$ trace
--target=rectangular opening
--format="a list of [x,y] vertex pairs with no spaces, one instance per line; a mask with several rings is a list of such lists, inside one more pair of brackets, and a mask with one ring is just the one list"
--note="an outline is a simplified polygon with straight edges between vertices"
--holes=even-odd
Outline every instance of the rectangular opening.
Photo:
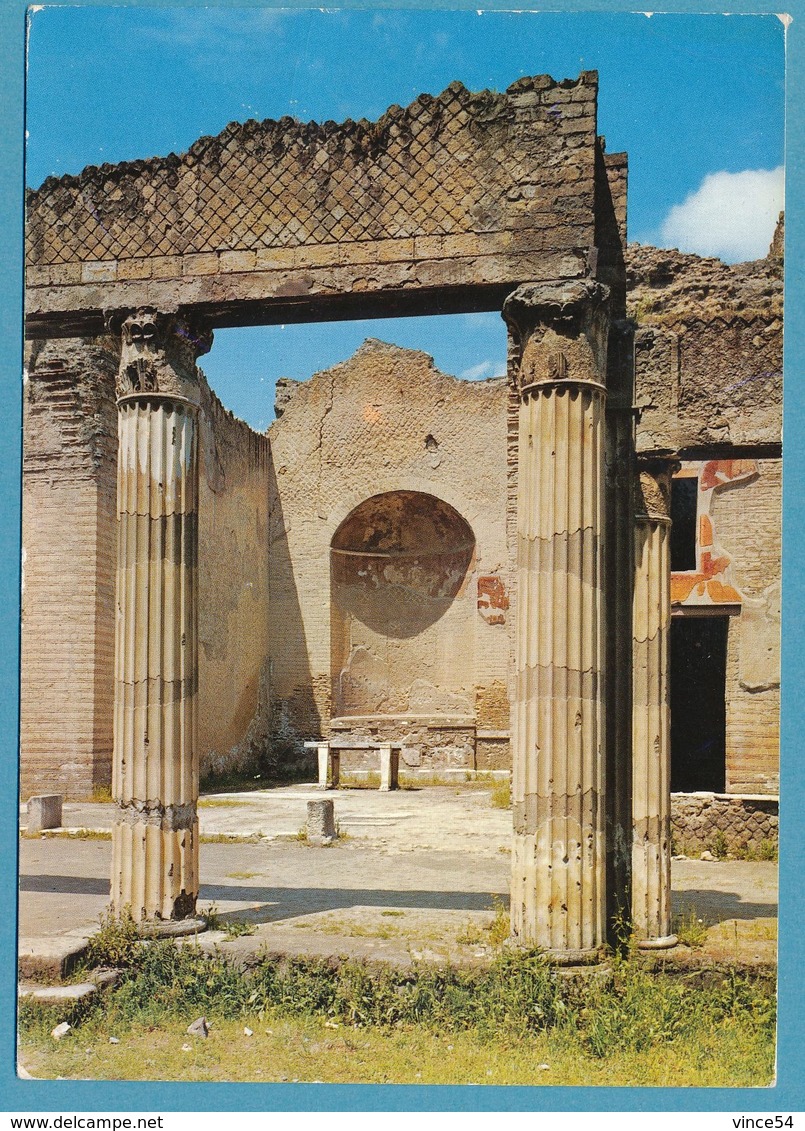
[[725,791],[726,723],[725,695],[728,616],[674,617],[671,626],[671,789],[676,792],[710,791],[720,793]]
[[671,516],[672,521],[670,545],[671,567],[672,572],[691,571],[697,567],[696,553],[698,477],[683,477],[672,479]]

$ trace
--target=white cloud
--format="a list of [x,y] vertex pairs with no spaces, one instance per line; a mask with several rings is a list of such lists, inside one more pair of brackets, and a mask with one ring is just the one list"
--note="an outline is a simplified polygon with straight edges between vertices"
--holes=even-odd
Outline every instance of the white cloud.
[[701,255],[715,256],[732,263],[761,258],[767,254],[779,212],[784,208],[784,170],[781,166],[772,170],[748,170],[735,173],[719,172],[706,175],[698,190],[690,194],[683,203],[672,207],[661,228],[661,245]]
[[505,360],[496,362],[491,360],[486,360],[476,365],[464,370],[458,375],[461,379],[471,381],[482,380],[506,374],[506,364]]

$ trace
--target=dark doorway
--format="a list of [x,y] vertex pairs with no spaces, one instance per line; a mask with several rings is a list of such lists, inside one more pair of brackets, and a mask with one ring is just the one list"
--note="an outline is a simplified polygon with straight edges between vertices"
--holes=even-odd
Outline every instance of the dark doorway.
[[676,792],[710,791],[725,792],[726,717],[725,696],[728,617],[722,616],[673,617],[671,629],[671,744],[672,758],[671,789]]

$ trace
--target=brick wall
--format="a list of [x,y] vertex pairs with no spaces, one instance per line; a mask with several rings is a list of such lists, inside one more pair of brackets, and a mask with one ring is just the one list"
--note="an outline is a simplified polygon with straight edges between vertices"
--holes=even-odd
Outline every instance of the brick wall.
[[24,398],[23,574],[21,684],[21,795],[50,790],[78,798],[110,783],[111,768],[114,647],[114,591],[117,419],[114,397],[115,355],[105,342],[64,341],[37,346],[29,351]]

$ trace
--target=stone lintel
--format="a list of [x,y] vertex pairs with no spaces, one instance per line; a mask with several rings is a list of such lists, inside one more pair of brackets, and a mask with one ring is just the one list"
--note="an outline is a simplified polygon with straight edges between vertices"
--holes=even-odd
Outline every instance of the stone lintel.
[[307,270],[258,270],[225,275],[201,274],[170,280],[120,280],[104,283],[28,287],[27,295],[26,332],[29,339],[94,336],[105,332],[105,311],[133,310],[145,306],[166,312],[198,317],[211,327],[281,324],[439,313],[467,313],[500,310],[507,296],[525,280],[582,276],[586,270],[587,249],[582,231],[572,247],[550,250],[550,233],[544,233],[545,250],[518,252],[513,248],[478,256],[390,263],[374,262],[359,266],[313,267]]

